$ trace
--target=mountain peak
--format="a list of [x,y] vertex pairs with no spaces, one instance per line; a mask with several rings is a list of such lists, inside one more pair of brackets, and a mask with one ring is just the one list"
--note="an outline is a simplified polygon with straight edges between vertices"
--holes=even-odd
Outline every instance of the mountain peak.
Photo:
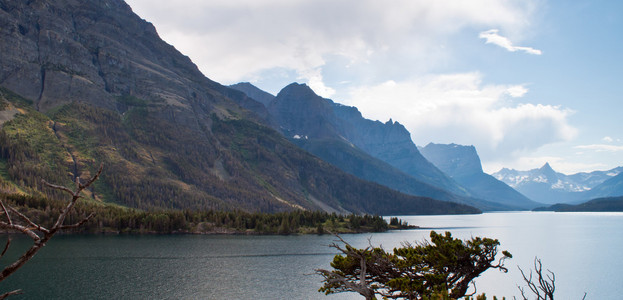
[[466,146],[454,144],[438,144],[430,143],[421,149],[421,153],[436,166],[443,171],[453,177],[460,177],[483,173],[480,159],[474,146]]
[[293,82],[282,89],[281,91],[293,91],[291,90],[298,91],[303,91],[310,92],[315,94],[313,91],[307,84],[303,83]]
[[[305,99],[308,101],[312,99],[319,99],[315,101],[325,99],[315,93],[307,84],[294,82],[290,84],[285,87],[277,94],[276,98],[282,99],[287,98]],[[322,102],[327,102],[325,101],[319,101]]]
[[552,168],[548,162],[546,162],[539,170],[541,173],[548,177],[549,180],[555,182],[558,177],[558,173]]

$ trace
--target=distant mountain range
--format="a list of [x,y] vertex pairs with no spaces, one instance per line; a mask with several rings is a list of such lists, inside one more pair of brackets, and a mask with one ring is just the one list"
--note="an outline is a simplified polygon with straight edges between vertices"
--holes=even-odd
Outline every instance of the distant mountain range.
[[[55,198],[61,196],[42,188],[39,179],[69,185],[79,176],[88,176],[101,161],[106,169],[87,196],[101,203],[149,210],[168,209],[207,209],[275,212],[302,209],[342,213],[415,214],[477,213],[483,210],[528,209],[536,204],[484,173],[475,149],[456,145],[430,145],[422,149],[431,161],[424,157],[403,125],[390,119],[384,123],[363,118],[357,108],[342,105],[316,95],[307,85],[292,83],[274,96],[246,82],[227,87],[205,77],[191,60],[160,39],[153,25],[143,20],[122,0],[90,1],[42,0],[38,1],[2,1],[0,7],[0,162],[0,193],[29,193]],[[580,181],[591,187],[581,195],[612,195],[623,188],[621,169],[607,173],[573,177],[577,188],[582,189]],[[546,176],[550,190],[567,184]],[[553,170],[548,175],[558,176]]]
[[503,182],[498,180],[492,176],[483,172],[480,159],[474,146],[465,146],[454,144],[435,144],[431,143],[420,149],[421,153],[441,170],[450,176],[460,184],[466,188],[475,196],[489,201],[501,203],[519,209],[531,209],[542,205],[531,200]]
[[569,204],[555,204],[551,206],[547,207],[541,207],[534,210],[537,211],[545,211],[568,212],[623,212],[623,196],[621,197],[615,197],[599,198],[595,199],[579,204],[575,205]]
[[601,197],[623,196],[623,167],[619,167],[605,171],[596,171],[588,173],[580,173],[567,175],[554,171],[550,165],[547,163],[540,168],[527,171],[519,171],[505,168],[493,174],[494,177],[506,183],[528,197],[536,201],[549,204],[562,203],[575,203]]
[[145,209],[209,209],[275,212],[300,209],[343,213],[406,214],[477,213],[478,209],[465,205],[405,194],[349,174],[299,148],[274,129],[277,125],[265,105],[237,90],[224,86],[205,77],[191,60],[160,39],[154,26],[133,13],[123,0],[90,1],[42,0],[38,1],[0,1],[0,105],[2,125],[0,132],[0,187],[3,192],[20,192],[59,197],[41,186],[40,179],[69,186],[77,176],[88,176],[100,162],[104,163],[104,172],[87,196],[102,203]]
[[[277,127],[287,137],[302,148],[345,171],[361,178],[379,183],[408,194],[431,197],[444,200],[469,204],[484,210],[528,209],[538,206],[525,197],[517,201],[522,204],[514,204],[514,199],[508,199],[507,195],[492,196],[500,190],[490,192],[491,196],[486,200],[448,176],[423,156],[412,141],[410,134],[400,123],[390,120],[384,123],[365,119],[356,108],[339,104],[319,96],[304,84],[293,83],[284,88],[274,97],[248,83],[240,83],[232,86],[244,92],[250,97],[261,97]],[[498,183],[513,192],[506,184]],[[516,192],[518,199],[521,195]]]

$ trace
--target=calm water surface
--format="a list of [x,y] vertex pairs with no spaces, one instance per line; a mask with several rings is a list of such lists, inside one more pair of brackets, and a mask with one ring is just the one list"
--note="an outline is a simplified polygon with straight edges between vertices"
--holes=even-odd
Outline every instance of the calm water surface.
[[[57,236],[30,262],[0,285],[1,292],[21,287],[26,294],[13,299],[359,299],[358,294],[345,294],[326,296],[316,291],[320,286],[320,277],[312,273],[315,268],[328,268],[335,251],[327,246],[335,239],[330,235],[282,236],[207,236],[185,235],[143,236],[99,236]],[[522,212],[459,216],[402,216],[408,223],[428,228],[375,234],[344,235],[345,240],[358,247],[366,247],[369,238],[373,245],[383,245],[387,250],[399,245],[404,241],[420,241],[429,236],[430,230],[450,231],[457,237],[485,236],[500,239],[502,249],[509,250],[515,258],[506,262],[510,273],[490,270],[476,280],[478,293],[510,297],[519,295],[516,285],[523,283],[517,265],[526,270],[531,268],[535,255],[541,259],[545,268],[552,270],[556,275],[556,299],[581,299],[586,291],[588,299],[617,299],[623,292],[623,260],[620,255],[623,248],[623,213],[534,213]],[[30,241],[18,238],[8,255],[17,255]]]

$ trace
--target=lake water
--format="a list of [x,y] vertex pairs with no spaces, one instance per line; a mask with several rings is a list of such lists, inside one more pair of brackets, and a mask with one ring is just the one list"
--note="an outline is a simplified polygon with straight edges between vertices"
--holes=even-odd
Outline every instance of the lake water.
[[[335,251],[327,246],[336,239],[329,235],[279,236],[122,235],[98,235],[94,236],[57,236],[31,261],[0,285],[1,292],[22,288],[25,294],[10,299],[361,299],[357,294],[342,294],[327,296],[317,292],[322,278],[313,274],[315,268],[328,268]],[[430,228],[372,234],[344,235],[344,239],[358,247],[366,247],[369,238],[372,244],[390,249],[405,241],[420,241],[428,237],[431,229],[441,232],[450,230],[455,237],[485,236],[500,239],[502,249],[508,250],[515,256],[506,263],[510,273],[489,270],[476,280],[478,293],[510,297],[519,295],[516,285],[523,283],[517,265],[529,271],[536,255],[541,259],[544,267],[553,271],[556,276],[556,299],[581,299],[586,291],[588,299],[618,299],[623,293],[623,260],[620,255],[623,250],[623,213],[522,213],[489,213],[481,215],[443,216],[403,216],[410,224]],[[8,255],[15,255],[30,241],[17,238]],[[7,263],[7,257],[0,262]]]

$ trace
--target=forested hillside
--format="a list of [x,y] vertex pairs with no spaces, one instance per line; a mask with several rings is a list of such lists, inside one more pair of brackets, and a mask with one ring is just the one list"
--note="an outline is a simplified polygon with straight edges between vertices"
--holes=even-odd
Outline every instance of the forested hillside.
[[56,1],[3,2],[0,6],[0,36],[2,49],[0,76],[2,115],[0,174],[6,191],[48,195],[52,200],[60,196],[41,187],[40,179],[68,186],[76,176],[88,176],[101,161],[106,169],[88,196],[96,201],[143,209],[202,209],[277,212],[303,209],[345,213],[407,214],[471,213],[479,211],[468,206],[406,195],[347,174],[295,146],[271,128],[265,115],[260,110],[253,113],[244,109],[263,106],[241,93],[207,79],[188,58],[160,39],[152,25],[141,19],[121,0],[93,1],[81,2],[60,0]]

